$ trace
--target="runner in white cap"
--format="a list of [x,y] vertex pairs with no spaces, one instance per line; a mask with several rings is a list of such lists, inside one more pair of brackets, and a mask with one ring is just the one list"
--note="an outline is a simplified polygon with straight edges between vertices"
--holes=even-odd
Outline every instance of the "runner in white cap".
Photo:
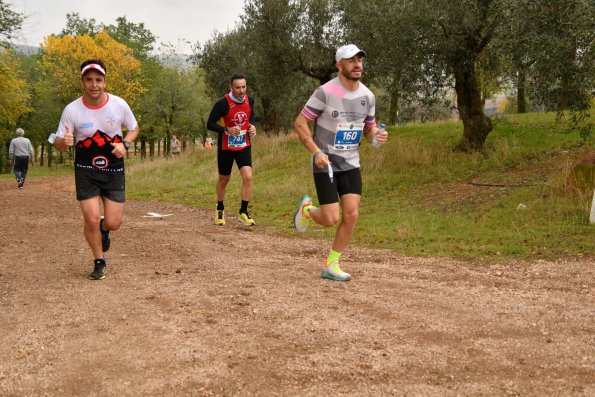
[[[94,256],[94,269],[88,277],[93,280],[102,280],[106,274],[106,262],[103,253],[111,247],[110,231],[117,230],[121,225],[125,195],[124,155],[139,133],[138,124],[128,104],[121,98],[106,92],[106,65],[100,60],[87,60],[81,66],[81,81],[84,95],[67,105],[63,112],[54,143],[58,150],[63,151],[74,144],[76,148],[75,167],[76,195],[84,218],[84,234]],[[100,202],[104,203],[104,219],[101,218]],[[128,130],[124,138],[122,127]]]
[[[323,226],[330,227],[340,221],[330,252],[322,268],[321,277],[339,281],[349,281],[351,276],[340,269],[339,262],[342,253],[350,241],[356,225],[362,190],[359,155],[359,147],[362,136],[372,142],[375,136],[378,144],[383,145],[387,139],[387,132],[376,129],[375,114],[375,95],[360,82],[363,71],[363,59],[365,52],[352,44],[340,47],[336,52],[336,66],[339,72],[338,77],[319,87],[310,98],[294,123],[294,128],[300,138],[302,143],[312,154],[312,167],[320,208],[314,207],[310,196],[304,196],[300,201],[294,217],[294,224],[297,232],[305,232],[310,219]],[[308,123],[314,121],[314,135],[310,129]]]

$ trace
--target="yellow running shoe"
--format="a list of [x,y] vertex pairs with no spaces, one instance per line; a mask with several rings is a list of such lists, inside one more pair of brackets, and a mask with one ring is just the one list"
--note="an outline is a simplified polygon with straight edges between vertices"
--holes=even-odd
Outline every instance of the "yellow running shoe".
[[220,226],[225,225],[225,219],[224,210],[216,210],[215,224]]
[[322,268],[321,277],[326,278],[337,281],[349,281],[351,278],[350,274],[343,271],[341,269],[338,261],[333,261],[330,265],[326,265],[326,261]]
[[246,226],[251,226],[255,225],[255,222],[248,211],[240,213],[240,214],[239,220]]

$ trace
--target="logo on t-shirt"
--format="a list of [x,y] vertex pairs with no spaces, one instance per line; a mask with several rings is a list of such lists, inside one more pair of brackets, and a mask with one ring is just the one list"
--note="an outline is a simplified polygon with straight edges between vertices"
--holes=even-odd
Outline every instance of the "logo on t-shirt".
[[331,114],[333,118],[338,118],[339,116],[339,112],[336,110],[334,110]]
[[235,120],[240,126],[244,124],[244,122],[246,122],[248,118],[246,113],[241,111],[235,114]]
[[361,105],[364,106],[366,105],[366,101],[362,99],[361,101]]
[[99,156],[94,157],[92,160],[92,165],[97,168],[99,169],[103,169],[108,167],[109,163],[108,159],[104,156],[99,155]]

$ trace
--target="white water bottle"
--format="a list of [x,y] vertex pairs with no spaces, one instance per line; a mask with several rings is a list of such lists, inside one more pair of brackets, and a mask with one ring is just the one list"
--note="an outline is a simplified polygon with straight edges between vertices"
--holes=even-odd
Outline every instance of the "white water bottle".
[[377,148],[381,146],[380,145],[378,142],[377,137],[378,132],[382,131],[383,132],[385,131],[386,125],[383,123],[381,123],[380,126],[377,131],[375,136],[374,137],[372,142],[372,146]]

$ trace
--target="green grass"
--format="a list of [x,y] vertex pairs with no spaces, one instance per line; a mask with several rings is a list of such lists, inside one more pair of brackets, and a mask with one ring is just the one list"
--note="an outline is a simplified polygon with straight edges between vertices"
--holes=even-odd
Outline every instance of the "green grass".
[[[37,163],[33,165],[29,165],[27,174],[27,178],[32,177],[61,176],[73,174],[73,168],[72,164],[66,165],[58,164],[60,163],[56,162],[51,167],[41,166]],[[13,179],[15,175],[11,172],[0,174],[0,179]],[[10,169],[12,170],[12,166]]]
[[[352,241],[354,245],[392,249],[405,255],[448,256],[463,258],[545,258],[593,256],[595,249],[595,227],[588,222],[592,191],[579,194],[565,192],[565,179],[576,160],[593,152],[593,138],[583,143],[577,134],[564,134],[564,125],[555,124],[555,114],[510,115],[496,122],[483,153],[461,153],[453,150],[462,135],[462,123],[446,122],[409,125],[389,129],[390,142],[379,150],[365,143],[361,149],[364,189],[358,225]],[[272,227],[282,234],[298,237],[291,224],[294,210],[300,197],[306,193],[316,198],[310,167],[310,156],[297,139],[258,135],[253,150],[254,172],[254,193],[250,208],[258,224]],[[216,151],[200,150],[176,160],[128,161],[128,198],[177,202],[207,209],[215,209],[215,186],[217,178]],[[239,211],[241,179],[238,170],[234,168],[225,201],[228,215]],[[332,237],[336,229],[312,225],[306,235]],[[472,186],[466,182],[472,176],[474,181],[507,186]],[[525,209],[516,209],[522,203]]]

